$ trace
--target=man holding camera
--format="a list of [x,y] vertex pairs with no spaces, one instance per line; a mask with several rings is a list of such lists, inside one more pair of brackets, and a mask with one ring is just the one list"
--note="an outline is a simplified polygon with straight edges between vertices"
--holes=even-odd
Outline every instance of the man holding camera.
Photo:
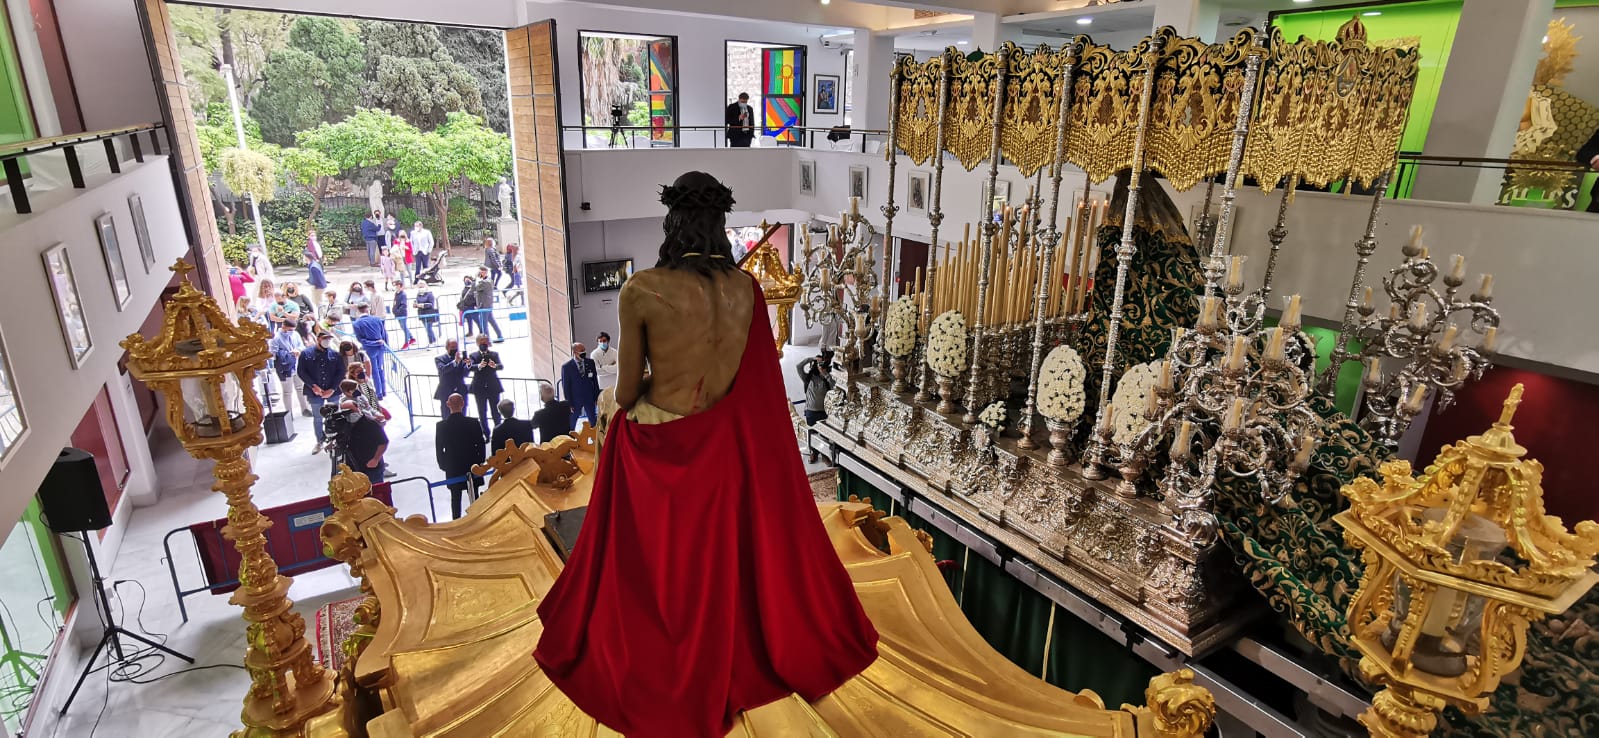
[[347,397],[340,402],[341,415],[345,426],[340,435],[339,443],[344,453],[345,463],[354,470],[365,475],[374,484],[382,483],[384,464],[383,459],[388,443],[388,439],[380,424],[363,413],[354,400]]
[[725,110],[726,138],[729,147],[750,147],[755,134],[754,129],[754,109],[749,103],[749,93],[740,93],[736,102],[729,104]]
[[499,424],[502,419],[498,405],[504,387],[497,373],[502,366],[500,355],[495,351],[491,350],[489,338],[486,334],[479,334],[476,338],[478,350],[469,357],[469,363],[473,373],[470,389],[476,401],[483,437],[487,438],[490,434],[489,418],[491,413],[495,424]]
[[441,418],[449,417],[450,413],[447,403],[449,396],[458,394],[464,396],[468,393],[467,380],[471,367],[467,354],[460,349],[456,339],[450,338],[445,341],[445,353],[434,358],[439,380],[434,397],[440,402]]
[[317,442],[313,449],[313,454],[319,453],[326,439],[323,406],[333,399],[344,376],[344,361],[333,345],[333,335],[324,331],[318,333],[315,345],[304,349],[300,354],[296,364],[296,373],[303,387],[304,394],[310,408],[314,431]]
[[436,460],[447,479],[460,479],[447,484],[451,494],[452,519],[459,518],[462,512],[462,495],[469,485],[469,479],[473,488],[480,486],[483,480],[472,473],[472,466],[485,463],[485,437],[479,424],[464,414],[466,402],[462,394],[451,394],[446,401],[447,416],[436,424],[435,432]]

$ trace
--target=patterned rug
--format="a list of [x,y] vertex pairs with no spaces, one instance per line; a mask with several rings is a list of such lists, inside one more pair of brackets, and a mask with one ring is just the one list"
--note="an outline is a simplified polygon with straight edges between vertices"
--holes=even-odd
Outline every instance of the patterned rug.
[[354,630],[353,614],[364,597],[359,596],[348,599],[332,602],[318,609],[315,616],[315,638],[318,660],[324,667],[336,672],[342,668],[344,657],[340,646]]
[[820,504],[838,501],[837,492],[839,482],[837,468],[829,468],[808,474],[808,478],[815,500]]

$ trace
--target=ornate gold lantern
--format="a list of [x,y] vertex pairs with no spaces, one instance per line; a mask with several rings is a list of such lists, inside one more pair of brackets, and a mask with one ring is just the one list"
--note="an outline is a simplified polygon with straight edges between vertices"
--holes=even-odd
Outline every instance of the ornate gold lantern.
[[1511,422],[1524,388],[1518,383],[1511,392],[1499,421],[1484,433],[1444,448],[1422,476],[1414,479],[1408,461],[1392,461],[1381,466],[1383,485],[1361,478],[1343,489],[1352,506],[1334,518],[1345,527],[1348,543],[1363,551],[1366,571],[1348,614],[1353,642],[1362,653],[1362,676],[1384,688],[1360,719],[1374,736],[1422,736],[1432,732],[1440,710],[1450,704],[1469,714],[1481,713],[1503,676],[1517,668],[1524,656],[1528,623],[1567,609],[1599,580],[1591,568],[1599,548],[1599,525],[1585,520],[1570,534],[1559,518],[1544,514],[1541,485],[1542,467],[1513,438]]
[[246,451],[262,442],[262,407],[253,386],[254,375],[268,364],[270,330],[244,318],[233,324],[212,297],[194,288],[185,277],[194,267],[180,260],[171,268],[184,277],[175,296],[166,304],[162,332],[152,341],[133,333],[121,343],[130,354],[128,365],[134,376],[162,394],[167,404],[167,419],[179,440],[193,457],[214,460],[215,489],[227,497],[229,522],[222,531],[240,553],[239,587],[229,601],[244,608],[249,643],[244,662],[252,680],[241,717],[245,727],[234,736],[296,736],[307,719],[332,708],[332,680],[316,662],[304,637],[305,623],[285,594],[293,580],[280,575],[276,564],[266,550],[265,532],[272,524],[254,505],[250,489],[255,480]]

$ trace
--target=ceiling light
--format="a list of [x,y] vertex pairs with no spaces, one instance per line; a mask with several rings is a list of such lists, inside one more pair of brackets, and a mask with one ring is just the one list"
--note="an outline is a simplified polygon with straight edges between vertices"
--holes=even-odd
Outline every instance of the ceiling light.
[[1076,19],[1076,25],[1090,25],[1093,21],[1092,17],[1085,16]]
[[1375,16],[1381,16],[1383,12],[1379,11],[1368,11],[1361,14],[1364,16],[1370,17]]
[[830,4],[830,0],[820,0],[820,4],[825,6]]
[[961,45],[962,46],[967,45],[970,43],[968,41],[964,40],[959,40],[961,41],[957,41],[957,45]]
[[1293,0],[1294,3],[1298,4],[1302,4],[1312,2],[1312,0]]

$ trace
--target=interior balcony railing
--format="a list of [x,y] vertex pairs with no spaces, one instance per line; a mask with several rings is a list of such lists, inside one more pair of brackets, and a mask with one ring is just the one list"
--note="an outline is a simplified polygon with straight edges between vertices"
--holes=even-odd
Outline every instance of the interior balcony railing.
[[83,189],[87,187],[87,174],[106,171],[112,174],[121,173],[123,163],[129,160],[144,162],[148,143],[150,156],[163,154],[164,123],[152,123],[121,128],[23,141],[0,146],[0,163],[3,167],[6,186],[3,195],[16,214],[33,213],[33,198],[41,193],[64,188]]
[[[1390,183],[1388,197],[1396,199],[1441,199],[1433,193],[1415,191],[1418,179],[1424,172],[1440,169],[1458,170],[1462,174],[1491,170],[1498,171],[1501,181],[1496,205],[1566,211],[1579,211],[1588,208],[1595,180],[1599,175],[1588,167],[1571,160],[1442,156],[1413,152],[1400,152],[1395,175]],[[1322,188],[1299,184],[1300,190],[1316,190],[1353,195],[1370,195],[1370,188],[1339,181]]]
[[[566,149],[722,148],[727,146],[725,125],[703,126],[682,126],[659,128],[647,126],[563,126]],[[785,128],[783,137],[768,135],[764,129],[757,128],[754,146],[763,148],[788,147],[879,153],[887,139],[887,130],[853,128],[848,126],[815,127],[794,126]]]

